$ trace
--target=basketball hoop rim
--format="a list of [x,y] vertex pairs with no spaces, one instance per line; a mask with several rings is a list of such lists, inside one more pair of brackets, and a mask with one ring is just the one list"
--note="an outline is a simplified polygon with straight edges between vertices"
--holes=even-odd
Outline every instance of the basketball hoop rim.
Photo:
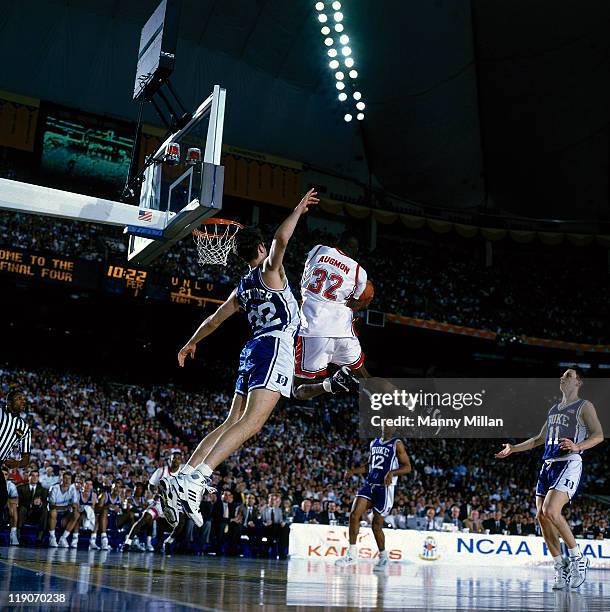
[[[228,226],[233,225],[238,229],[243,229],[243,225],[235,221],[219,218],[211,217],[202,221],[200,225],[204,226],[207,225],[224,225]],[[197,228],[192,231],[193,236],[197,237],[200,236],[204,236],[212,238],[218,238],[223,236],[223,234],[212,234],[202,231]]]

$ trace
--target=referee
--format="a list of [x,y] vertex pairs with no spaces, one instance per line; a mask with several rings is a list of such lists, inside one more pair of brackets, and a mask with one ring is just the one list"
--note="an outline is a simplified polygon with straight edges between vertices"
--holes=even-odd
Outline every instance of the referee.
[[[26,402],[24,393],[18,388],[10,391],[7,397],[6,408],[0,408],[0,465],[4,465],[10,469],[26,467],[29,463],[31,447],[31,430],[28,424],[19,415],[25,406]],[[7,484],[3,474],[0,469],[0,512],[3,510],[8,500]],[[9,457],[18,443],[22,458],[18,460]]]

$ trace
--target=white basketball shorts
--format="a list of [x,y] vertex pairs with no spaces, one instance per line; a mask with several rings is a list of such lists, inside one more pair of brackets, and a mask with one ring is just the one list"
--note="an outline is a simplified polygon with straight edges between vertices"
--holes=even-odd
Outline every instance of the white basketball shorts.
[[297,340],[295,359],[295,373],[297,377],[313,379],[327,375],[327,368],[330,363],[339,366],[348,366],[355,369],[361,366],[365,360],[358,337],[344,337],[334,338],[303,336],[299,336]]

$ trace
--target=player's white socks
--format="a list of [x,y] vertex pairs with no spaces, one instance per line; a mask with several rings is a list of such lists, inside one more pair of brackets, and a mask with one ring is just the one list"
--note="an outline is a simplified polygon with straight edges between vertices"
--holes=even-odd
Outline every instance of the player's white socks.
[[563,559],[562,555],[556,555],[558,556],[553,556],[554,565],[557,567],[557,566],[561,566],[563,563]]
[[[60,538],[66,540],[70,534],[71,533],[67,530],[66,529]],[[76,533],[75,534],[76,536]]]
[[582,556],[582,554],[579,546],[577,543],[576,547],[568,549],[569,557],[572,559]]
[[352,558],[356,559],[358,555],[357,550],[357,545],[350,545],[349,548],[349,553],[348,553]]
[[146,543],[147,545],[151,545],[152,543],[152,536],[147,536],[146,539]]
[[17,533],[17,528],[15,527],[11,527],[10,530],[10,535],[16,535]]
[[124,544],[129,545],[131,545],[132,541],[132,539],[128,537],[126,537],[124,543]]
[[379,555],[380,557],[380,559],[386,559],[388,556],[388,554],[386,550],[382,550],[384,551],[380,551]]
[[203,463],[198,464],[195,469],[194,472],[198,472],[200,476],[204,478],[208,478],[212,475],[213,471],[211,467],[206,464],[207,463],[201,462]]

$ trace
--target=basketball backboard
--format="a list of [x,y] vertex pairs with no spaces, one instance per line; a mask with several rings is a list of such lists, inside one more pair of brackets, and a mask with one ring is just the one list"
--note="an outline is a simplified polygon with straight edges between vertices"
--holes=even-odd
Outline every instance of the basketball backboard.
[[[216,84],[212,93],[194,112],[191,120],[181,129],[170,135],[149,157],[141,188],[138,224],[126,226],[125,232],[129,234],[128,258],[132,263],[147,264],[193,230],[205,219],[217,213],[222,207],[224,169],[220,164],[226,95],[226,90]],[[145,227],[146,220],[153,218],[153,211],[160,211],[164,221],[163,231]]]

